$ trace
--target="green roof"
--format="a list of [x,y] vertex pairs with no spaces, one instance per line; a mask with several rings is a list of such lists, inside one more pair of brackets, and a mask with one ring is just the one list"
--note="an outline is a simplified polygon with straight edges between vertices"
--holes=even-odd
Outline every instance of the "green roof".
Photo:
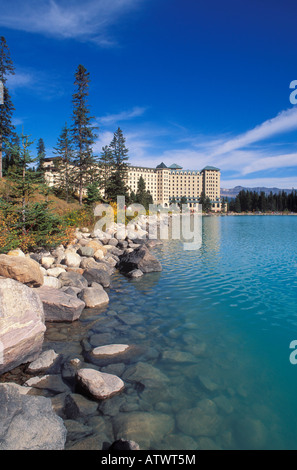
[[173,169],[182,169],[182,167],[174,163],[175,164],[173,164],[168,168]]
[[219,171],[220,171],[220,169],[212,166],[207,166],[205,167],[200,171],[208,170]]
[[163,162],[156,167],[157,168],[162,169],[163,168],[167,168],[167,167]]

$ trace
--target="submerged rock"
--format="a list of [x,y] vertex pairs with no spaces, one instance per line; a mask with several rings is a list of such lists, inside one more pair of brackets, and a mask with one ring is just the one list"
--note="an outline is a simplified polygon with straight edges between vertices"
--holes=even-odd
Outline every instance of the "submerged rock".
[[121,354],[127,351],[130,347],[129,345],[123,344],[109,344],[111,345],[100,346],[93,349],[92,354],[96,357],[102,357],[104,358]]
[[116,439],[121,439],[137,441],[142,449],[157,448],[160,441],[168,434],[174,430],[174,421],[172,417],[168,415],[160,413],[136,412],[131,413],[121,413],[113,418],[113,422]]
[[185,410],[180,411],[177,416],[177,425],[181,432],[188,435],[195,437],[204,436],[212,437],[217,435],[218,433],[221,422],[221,419],[217,413],[217,408],[214,402],[208,399],[199,401],[197,407]]

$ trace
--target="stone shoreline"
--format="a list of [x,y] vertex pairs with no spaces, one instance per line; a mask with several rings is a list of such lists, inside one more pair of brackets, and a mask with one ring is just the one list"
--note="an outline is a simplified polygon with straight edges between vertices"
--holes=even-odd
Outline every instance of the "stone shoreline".
[[[115,357],[126,358],[136,353],[132,345],[120,344],[98,344],[89,352],[95,360],[86,362],[76,357],[66,357],[52,350],[42,350],[45,328],[52,322],[72,322],[78,320],[85,308],[106,308],[109,302],[108,289],[111,283],[111,277],[116,270],[130,278],[139,278],[147,273],[162,271],[162,266],[150,250],[161,242],[148,239],[147,218],[143,215],[139,222],[129,229],[124,239],[116,237],[124,227],[116,224],[105,232],[98,230],[91,232],[87,229],[76,230],[75,239],[67,248],[61,246],[49,252],[41,251],[26,255],[19,250],[14,250],[0,257],[0,449],[64,449],[68,430],[79,426],[79,422],[68,423],[85,410],[95,409],[99,402],[122,392],[125,387],[124,381],[116,375],[100,371],[100,367],[96,366],[96,360],[107,365],[114,362]],[[154,219],[156,228],[162,221],[162,217]]]

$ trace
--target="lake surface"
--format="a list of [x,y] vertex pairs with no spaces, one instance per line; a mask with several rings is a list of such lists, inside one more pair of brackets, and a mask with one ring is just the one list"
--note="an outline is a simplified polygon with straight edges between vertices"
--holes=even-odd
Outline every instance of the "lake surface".
[[[203,245],[198,251],[184,251],[180,241],[165,242],[152,251],[163,265],[163,273],[148,274],[138,280],[129,280],[118,274],[114,276],[108,309],[102,311],[86,310],[76,325],[51,325],[47,333],[47,341],[52,341],[56,349],[75,357],[88,356],[82,351],[81,339],[85,349],[115,342],[133,345],[132,353],[110,365],[96,363],[102,371],[117,373],[126,383],[126,391],[100,404],[96,414],[81,421],[94,432],[84,441],[89,449],[94,439],[109,440],[119,437],[127,437],[140,443],[142,448],[153,449],[297,449],[297,366],[290,363],[290,343],[297,338],[297,216],[238,216],[234,217],[203,217]],[[75,445],[75,440],[67,445]]]

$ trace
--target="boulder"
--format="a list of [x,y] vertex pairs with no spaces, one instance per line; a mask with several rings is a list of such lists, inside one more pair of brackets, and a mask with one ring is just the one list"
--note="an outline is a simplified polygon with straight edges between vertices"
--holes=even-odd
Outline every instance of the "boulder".
[[0,450],[63,450],[65,445],[66,437],[66,429],[61,418],[54,413],[50,399],[39,396],[30,396],[19,393],[17,389],[7,384],[0,384]]
[[195,437],[203,436],[212,437],[218,434],[221,423],[221,419],[217,412],[217,406],[212,400],[204,399],[199,401],[196,407],[194,408],[183,410],[180,411],[177,416],[177,425],[181,432],[188,435]]
[[80,274],[75,272],[69,271],[71,272],[67,272],[60,274],[58,279],[61,281],[63,287],[67,286],[68,287],[74,287],[82,289],[82,288],[87,287],[88,287],[88,283],[86,279]]
[[127,273],[127,275],[128,277],[136,279],[141,277],[143,276],[143,272],[139,269],[134,269],[134,270]]
[[53,288],[44,286],[36,289],[35,290],[38,294],[43,304],[45,317],[45,321],[66,322],[71,322],[77,320],[80,316],[86,304],[81,300],[74,296],[69,295],[62,291],[58,289]]
[[23,253],[23,251],[19,249],[13,249],[15,250],[11,250],[6,254],[9,256],[18,256],[23,257],[27,256]]
[[77,252],[79,255],[89,257],[93,257],[94,253],[94,249],[90,246],[83,246],[79,248]]
[[97,262],[97,260],[101,260],[104,259],[104,254],[102,250],[101,249],[97,249],[95,253],[94,254],[94,258]]
[[90,268],[85,270],[83,276],[87,281],[89,285],[93,282],[95,282],[101,285],[106,288],[110,286],[110,277],[108,273],[105,270],[101,269]]
[[26,386],[49,391],[58,394],[68,392],[70,391],[69,387],[65,384],[60,375],[61,374],[55,374],[51,375],[45,375],[41,377],[36,376],[31,378],[26,381],[24,385]]
[[98,407],[98,403],[90,400],[79,394],[72,393],[67,395],[64,405],[64,412],[65,416],[69,419],[75,419],[79,417],[84,417],[95,414]]
[[92,353],[95,357],[99,357],[106,358],[121,354],[127,351],[130,347],[129,345],[125,344],[109,344],[111,345],[100,346],[93,349]]
[[31,287],[37,287],[43,285],[43,275],[37,262],[30,258],[24,258],[20,256],[14,256],[0,255],[0,276],[13,279],[27,285]]
[[72,251],[69,250],[69,251],[66,250],[64,254],[65,255],[63,261],[68,267],[79,267],[81,262],[81,257],[76,252]]
[[43,286],[49,287],[57,289],[60,289],[62,286],[62,284],[60,280],[55,277],[47,275],[47,276],[44,277],[44,281]]
[[139,412],[126,413],[121,413],[113,418],[113,425],[115,432],[115,438],[129,440],[137,441],[142,449],[156,448],[164,438],[168,434],[173,431],[175,423],[173,418],[167,414],[152,412],[153,413],[145,412]]
[[77,380],[79,385],[87,394],[96,399],[100,400],[104,399],[109,398],[120,392],[124,389],[124,382],[118,377],[114,375],[100,372],[96,370],[87,368],[89,369],[80,369],[77,373]]
[[51,256],[45,256],[41,258],[41,262],[42,266],[46,269],[49,269],[55,262],[55,258]]
[[50,276],[55,277],[59,277],[59,275],[67,271],[63,268],[59,267],[53,267],[55,268],[51,268],[47,270],[47,275]]
[[109,299],[108,295],[105,291],[101,285],[97,284],[96,286],[84,288],[79,295],[79,298],[84,302],[86,307],[88,308],[92,308],[99,307],[106,305],[109,301]]
[[42,371],[44,371],[50,368],[54,363],[58,357],[59,356],[53,349],[42,352],[41,354],[36,360],[30,363],[27,369],[28,373],[38,373]]
[[142,246],[134,250],[130,253],[126,253],[120,257],[119,268],[121,272],[126,273],[130,272],[136,269],[140,269],[143,273],[156,272],[162,271],[162,267],[159,261],[150,252],[144,244]]
[[23,363],[35,360],[41,354],[45,330],[43,305],[37,293],[32,289],[14,280],[6,278],[0,278],[0,374],[12,369]]

